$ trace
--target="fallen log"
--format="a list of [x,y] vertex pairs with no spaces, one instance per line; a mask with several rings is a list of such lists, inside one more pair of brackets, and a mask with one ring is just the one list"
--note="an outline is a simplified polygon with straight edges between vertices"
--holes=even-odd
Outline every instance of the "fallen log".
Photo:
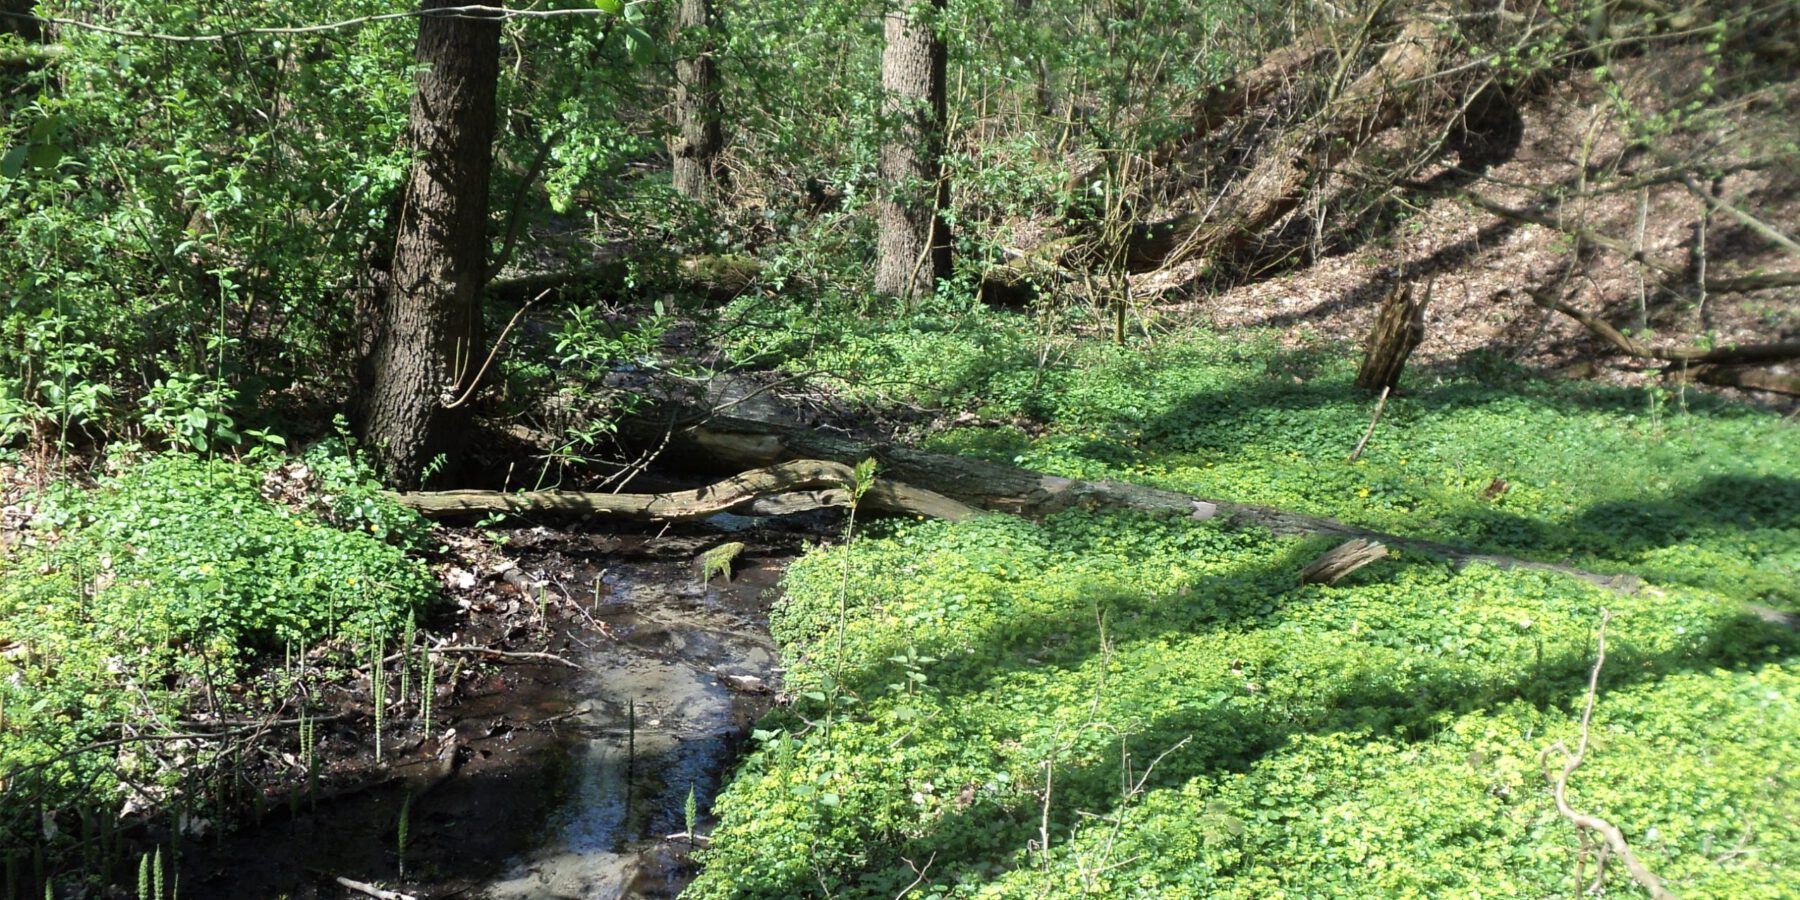
[[[1443,543],[1394,535],[1346,524],[1330,518],[1204,498],[1126,482],[1071,479],[975,459],[938,454],[887,443],[860,440],[821,431],[746,419],[707,415],[691,409],[670,432],[669,418],[629,420],[621,425],[622,435],[655,445],[667,440],[667,453],[696,463],[731,466],[772,466],[784,460],[830,460],[846,464],[873,458],[886,481],[942,497],[973,515],[983,511],[1037,518],[1070,509],[1139,511],[1204,520],[1218,518],[1263,528],[1280,536],[1332,536],[1347,540],[1358,538],[1447,559],[1457,568],[1473,563],[1562,574],[1615,590],[1631,593],[1643,584],[1638,576],[1595,573],[1568,566],[1487,553]],[[782,505],[769,511],[793,511],[811,504],[840,506],[848,497],[831,495],[842,483],[825,491],[780,493],[761,502]],[[925,516],[932,513],[902,510]]]
[[[637,519],[669,521],[707,518],[771,494],[778,495],[802,489],[828,487],[840,490],[845,504],[856,479],[849,464],[815,459],[789,459],[778,464],[737,474],[708,486],[688,491],[644,494],[548,491],[509,492],[476,490],[388,493],[395,501],[428,517],[439,518],[486,512],[542,512],[582,515],[606,515]],[[956,521],[976,516],[980,511],[945,496],[878,477],[860,501],[884,512],[919,515]]]
[[1800,358],[1800,342],[1749,344],[1710,349],[1658,346],[1650,345],[1626,335],[1599,317],[1571,306],[1546,292],[1527,289],[1526,294],[1539,306],[1562,314],[1578,322],[1594,334],[1629,356],[1668,362],[1695,364],[1741,365],[1787,361]]

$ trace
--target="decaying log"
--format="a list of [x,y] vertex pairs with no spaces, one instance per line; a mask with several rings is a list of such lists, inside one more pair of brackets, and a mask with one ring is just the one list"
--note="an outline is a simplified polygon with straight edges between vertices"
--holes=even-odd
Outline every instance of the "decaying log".
[[[948,498],[969,508],[1036,518],[1069,509],[1133,510],[1205,520],[1222,517],[1238,523],[1257,526],[1282,536],[1321,535],[1365,539],[1448,559],[1458,567],[1471,563],[1558,573],[1619,591],[1633,592],[1643,582],[1635,576],[1602,574],[1358,528],[1332,519],[1258,506],[1205,499],[1185,494],[1121,482],[1069,479],[985,461],[932,453],[884,443],[857,440],[820,431],[695,412],[671,433],[667,431],[668,418],[627,421],[620,426],[623,434],[648,443],[661,444],[666,436],[668,452],[691,461],[730,466],[766,466],[788,459],[821,459],[852,462],[876,458],[878,472],[889,478]],[[791,509],[830,491],[807,495],[785,494],[767,501]]]
[[1301,585],[1316,583],[1334,584],[1351,573],[1369,564],[1387,557],[1387,547],[1378,541],[1358,538],[1343,543],[1322,555],[1306,566],[1299,575]]
[[1407,359],[1424,337],[1424,315],[1431,298],[1431,284],[1427,283],[1422,296],[1415,301],[1413,283],[1402,281],[1397,284],[1382,302],[1376,321],[1367,340],[1365,356],[1354,383],[1358,388],[1384,392],[1397,389],[1400,376]]
[[1778,362],[1800,359],[1800,342],[1738,345],[1707,350],[1695,348],[1653,346],[1626,335],[1599,317],[1574,307],[1543,291],[1527,290],[1528,296],[1539,306],[1568,316],[1625,354],[1638,358],[1694,364],[1734,364],[1741,365]]
[[[1707,384],[1740,388],[1796,396],[1800,396],[1800,374],[1785,373],[1767,370],[1728,366],[1707,365],[1695,368],[1686,373],[1690,377]],[[1672,373],[1678,376],[1683,373],[1677,372]]]
[[[545,491],[511,492],[468,490],[436,492],[405,492],[389,494],[400,504],[429,517],[448,517],[483,512],[548,512],[564,514],[597,514],[649,520],[680,520],[706,518],[766,496],[808,488],[830,487],[845,491],[843,501],[848,502],[847,488],[856,482],[849,464],[815,459],[792,459],[767,467],[744,472],[696,490],[650,494]],[[882,511],[956,520],[970,518],[980,511],[945,496],[879,477],[860,501]]]

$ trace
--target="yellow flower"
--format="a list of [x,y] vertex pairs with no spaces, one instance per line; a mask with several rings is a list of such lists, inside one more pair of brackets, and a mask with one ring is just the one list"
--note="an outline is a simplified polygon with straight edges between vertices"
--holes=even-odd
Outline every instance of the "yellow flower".
[[1370,488],[1364,487],[1358,490],[1358,497],[1366,498],[1370,496]]

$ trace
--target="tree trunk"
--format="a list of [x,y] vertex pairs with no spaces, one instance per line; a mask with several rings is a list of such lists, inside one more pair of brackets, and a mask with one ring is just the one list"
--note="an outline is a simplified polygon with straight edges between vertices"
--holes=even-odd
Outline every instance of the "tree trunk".
[[1373,391],[1397,389],[1399,377],[1408,358],[1421,341],[1424,334],[1424,312],[1430,300],[1430,284],[1415,302],[1413,283],[1402,281],[1396,285],[1383,301],[1366,344],[1366,354],[1355,380],[1356,387]]
[[500,28],[498,20],[478,18],[468,13],[433,15],[430,10],[459,6],[458,0],[425,0],[415,53],[422,68],[416,77],[408,131],[414,158],[399,221],[393,259],[391,289],[369,324],[375,328],[367,362],[369,382],[357,405],[359,432],[390,481],[401,486],[416,485],[435,454],[454,452],[466,402],[485,359],[478,299],[485,273],[490,174],[494,131]]
[[672,144],[674,186],[683,197],[702,202],[711,200],[714,193],[714,162],[723,145],[716,82],[717,72],[712,53],[711,29],[713,17],[711,0],[680,0],[677,15],[678,38],[682,46],[682,57],[676,61],[676,122],[679,132]]
[[877,292],[906,299],[909,303],[934,293],[936,282],[950,273],[950,231],[941,214],[949,203],[949,186],[941,167],[945,143],[947,54],[944,43],[937,33],[947,0],[930,0],[931,21],[919,21],[903,8],[890,11],[885,18],[885,47],[882,63],[884,109],[890,130],[882,148],[879,165],[882,188],[878,202],[878,262],[875,285]]

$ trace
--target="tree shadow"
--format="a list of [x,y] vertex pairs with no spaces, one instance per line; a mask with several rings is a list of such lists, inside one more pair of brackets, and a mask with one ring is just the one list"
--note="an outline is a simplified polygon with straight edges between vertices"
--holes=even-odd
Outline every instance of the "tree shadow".
[[[1143,777],[1142,790],[1176,789],[1193,781],[1244,773],[1279,754],[1298,736],[1348,734],[1412,743],[1433,739],[1446,717],[1476,713],[1523,701],[1560,722],[1576,715],[1593,662],[1590,643],[1540,649],[1501,677],[1475,678],[1454,655],[1410,659],[1372,644],[1351,670],[1316,679],[1299,661],[1283,672],[1284,656],[1243,660],[1244,677],[1170,672],[1165,691],[1199,701],[1124,706],[1127,723],[1072,725],[1056,746],[1023,750],[1055,759],[1052,783],[996,796],[960,785],[965,798],[900,842],[867,821],[833,821],[832,829],[852,828],[865,839],[852,871],[834,874],[826,866],[778,885],[757,885],[756,896],[893,895],[919,877],[919,862],[934,861],[927,882],[942,884],[966,877],[987,880],[1033,860],[1027,851],[1046,833],[1061,846],[1077,827],[1092,827],[1117,810],[1135,777]],[[1227,639],[1247,628],[1276,627],[1314,605],[1338,602],[1335,589],[1294,586],[1294,574],[1313,547],[1291,544],[1273,561],[1254,562],[1195,578],[1170,595],[1096,594],[1094,604],[1111,624],[1103,633],[1089,609],[1073,603],[1057,616],[995,624],[965,663],[941,665],[949,689],[939,697],[946,730],[999,743],[1025,739],[1026,726],[1015,736],[994,733],[991,689],[1023,672],[1049,681],[1082,680],[1077,671],[1094,665],[1115,666],[1171,653],[1167,642],[1202,634]],[[1716,618],[1702,639],[1680,651],[1651,649],[1615,632],[1601,684],[1603,694],[1677,673],[1745,669],[1765,659],[1769,646],[1790,654],[1800,649],[1800,635],[1747,612]],[[1435,565],[1422,560],[1378,564],[1365,579],[1387,580],[1410,568]],[[863,690],[878,691],[879,672],[852,673]],[[1573,605],[1602,604],[1598,591]]]

